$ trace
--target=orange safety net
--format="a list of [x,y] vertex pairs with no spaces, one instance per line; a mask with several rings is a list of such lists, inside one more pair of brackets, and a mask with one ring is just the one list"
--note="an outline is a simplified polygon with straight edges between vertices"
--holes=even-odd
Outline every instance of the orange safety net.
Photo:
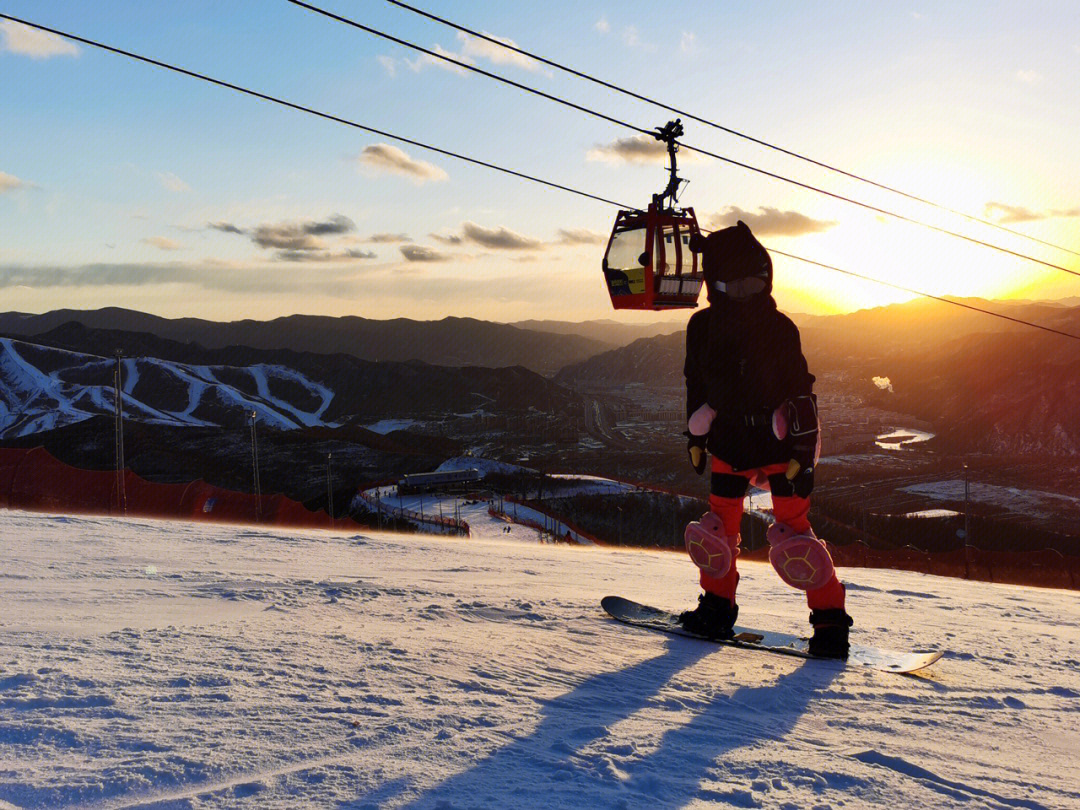
[[78,469],[59,461],[42,447],[32,449],[0,448],[0,508],[84,514],[123,514],[140,517],[200,520],[228,523],[255,523],[304,528],[354,529],[361,525],[348,518],[332,519],[325,511],[313,512],[300,503],[280,494],[258,496],[217,487],[201,480],[179,484],[165,484],[148,481],[129,470],[124,471],[122,489],[116,472]]
[[[1030,551],[990,551],[971,547],[941,552],[925,552],[910,546],[899,549],[874,549],[861,542],[854,542],[843,545],[826,544],[837,567],[858,567],[906,570],[935,575],[1002,583],[1073,589],[1080,589],[1080,557],[1065,555],[1053,549]],[[768,561],[768,545],[740,554],[743,559]]]

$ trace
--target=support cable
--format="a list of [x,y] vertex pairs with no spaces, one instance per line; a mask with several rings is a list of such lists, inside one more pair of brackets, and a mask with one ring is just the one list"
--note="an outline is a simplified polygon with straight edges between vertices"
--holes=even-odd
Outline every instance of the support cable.
[[634,208],[615,201],[558,183],[546,180],[511,169],[401,136],[274,96],[250,89],[219,79],[116,47],[25,20],[5,13],[0,13],[0,19],[6,19],[80,43],[177,73],[328,120],[473,164],[572,193],[622,208]]
[[503,48],[547,66],[596,84],[619,93],[767,148],[849,178],[961,217],[1070,254],[1080,256],[1080,251],[1076,251],[1013,229],[987,219],[981,218],[840,168],[747,134],[599,78],[526,50],[490,35],[467,27],[399,0],[385,0],[390,4]]
[[[286,0],[291,4],[443,61],[462,69],[470,71],[608,122],[651,136],[652,131],[484,69],[458,59],[452,55],[424,47],[300,0]],[[1007,248],[843,195],[733,159],[703,148],[684,143],[678,143],[683,148],[734,166],[886,216],[985,247],[1025,260],[1080,277],[1080,272]]]
[[[158,60],[6,14],[0,12],[0,19],[6,19],[74,41],[222,87],[253,97],[328,120],[405,143],[443,155],[525,179],[624,209],[631,207],[609,199],[537,177],[411,139],[396,135],[298,104]],[[991,311],[849,271],[824,263],[770,248],[772,253],[916,295],[929,298],[1080,341],[1080,336]]]

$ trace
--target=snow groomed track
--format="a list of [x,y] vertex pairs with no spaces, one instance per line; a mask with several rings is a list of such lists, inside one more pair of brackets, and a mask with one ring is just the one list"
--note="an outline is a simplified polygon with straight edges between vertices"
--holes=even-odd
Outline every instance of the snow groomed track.
[[[471,539],[314,532],[0,512],[0,808],[536,807],[811,807],[1064,808],[1080,805],[1075,753],[1080,747],[1080,597],[1075,593],[950,580],[905,572],[852,569],[843,572],[860,641],[904,648],[936,642],[953,651],[921,677],[901,677],[720,647],[616,625],[599,611],[600,597],[614,591],[672,609],[690,605],[696,595],[692,567],[678,555],[537,544],[476,531]],[[806,607],[764,564],[746,563],[740,594],[743,619],[765,629],[802,630]]]

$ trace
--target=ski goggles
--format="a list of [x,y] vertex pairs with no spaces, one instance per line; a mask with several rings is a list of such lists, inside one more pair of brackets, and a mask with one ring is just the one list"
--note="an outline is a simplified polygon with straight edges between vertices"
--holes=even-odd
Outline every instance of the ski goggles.
[[759,276],[749,276],[727,282],[719,281],[714,282],[714,288],[718,291],[734,298],[746,298],[761,293],[766,289],[767,280]]

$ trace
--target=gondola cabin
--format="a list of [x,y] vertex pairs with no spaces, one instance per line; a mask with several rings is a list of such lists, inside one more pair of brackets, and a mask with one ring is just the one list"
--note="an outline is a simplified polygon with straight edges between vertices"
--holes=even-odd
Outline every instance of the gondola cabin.
[[646,211],[619,211],[602,264],[608,290],[614,309],[661,310],[695,308],[703,281],[698,255],[689,249],[691,237],[699,232],[693,208],[678,209],[664,208],[655,200]]

